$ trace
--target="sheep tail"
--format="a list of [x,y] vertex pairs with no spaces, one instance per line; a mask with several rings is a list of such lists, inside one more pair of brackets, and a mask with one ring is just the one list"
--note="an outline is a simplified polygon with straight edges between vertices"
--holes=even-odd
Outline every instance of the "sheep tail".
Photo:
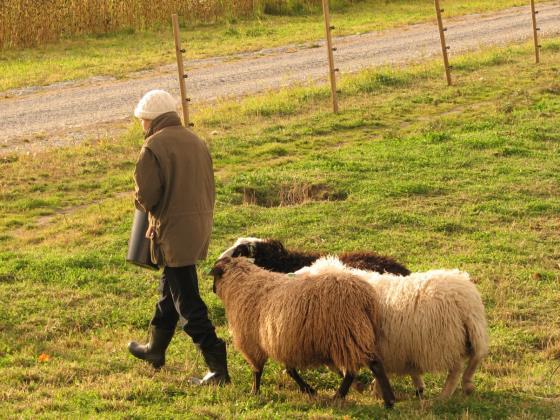
[[467,321],[465,326],[467,333],[469,355],[475,355],[486,356],[488,352],[488,337],[486,327],[486,321],[484,318],[480,320],[473,322],[472,318]]
[[[484,357],[487,355],[489,346],[486,321],[483,307],[478,311],[474,311],[464,320],[467,338],[467,348],[468,360],[466,368],[463,374],[462,382],[463,390],[467,395],[472,393],[475,389],[473,381],[473,377],[476,370]],[[482,302],[479,303],[482,307]]]

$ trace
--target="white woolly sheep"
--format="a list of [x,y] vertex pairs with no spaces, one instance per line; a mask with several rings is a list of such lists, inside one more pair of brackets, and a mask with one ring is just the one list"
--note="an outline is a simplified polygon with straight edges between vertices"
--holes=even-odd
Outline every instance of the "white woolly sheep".
[[462,386],[464,393],[468,395],[474,391],[473,376],[478,366],[488,351],[487,325],[483,303],[475,285],[470,281],[468,273],[457,270],[435,270],[422,273],[416,273],[403,277],[360,270],[347,267],[336,257],[328,257],[316,261],[312,266],[301,269],[295,274],[333,274],[343,272],[354,274],[366,280],[376,291],[379,298],[381,330],[377,344],[387,373],[410,375],[420,397],[423,393],[424,385],[421,375],[428,372],[449,372],[441,397],[446,398],[452,395],[457,386],[465,358],[469,359],[462,378]]
[[391,407],[394,403],[395,398],[382,363],[377,354],[376,345],[377,341],[376,332],[379,315],[377,311],[377,297],[374,289],[358,277],[342,271],[318,275],[303,275],[293,278],[259,268],[244,258],[232,258],[227,257],[218,261],[210,273],[214,275],[214,290],[223,302],[234,345],[243,355],[253,370],[253,393],[259,392],[261,375],[266,361],[270,357],[284,364],[288,373],[305,393],[314,394],[314,390],[298,375],[297,369],[327,364],[341,371],[345,375],[335,397],[344,398],[356,374],[361,367],[368,366],[376,377],[386,406]]

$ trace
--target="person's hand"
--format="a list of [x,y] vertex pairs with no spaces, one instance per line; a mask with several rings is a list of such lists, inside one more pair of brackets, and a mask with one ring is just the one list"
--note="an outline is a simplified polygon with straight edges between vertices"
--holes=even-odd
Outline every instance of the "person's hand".
[[145,236],[145,237],[149,239],[153,239],[155,236],[155,228],[153,226],[149,226],[147,230]]

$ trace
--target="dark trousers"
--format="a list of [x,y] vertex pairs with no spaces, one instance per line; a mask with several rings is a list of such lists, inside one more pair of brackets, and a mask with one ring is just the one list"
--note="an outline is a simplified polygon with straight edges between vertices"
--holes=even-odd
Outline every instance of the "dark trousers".
[[198,282],[196,267],[192,265],[183,267],[165,267],[161,279],[160,286],[161,298],[156,305],[155,314],[150,324],[156,328],[167,330],[174,330],[179,320],[181,321],[183,330],[192,338],[193,342],[203,350],[214,346],[220,341],[216,335],[214,327],[208,317],[208,310],[199,293]]

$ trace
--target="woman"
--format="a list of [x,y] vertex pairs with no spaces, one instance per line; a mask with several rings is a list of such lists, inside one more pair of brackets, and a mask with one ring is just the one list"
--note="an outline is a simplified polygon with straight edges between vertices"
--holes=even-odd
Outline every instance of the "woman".
[[174,334],[177,323],[181,318],[182,327],[200,350],[210,371],[199,383],[221,385],[229,382],[225,342],[217,337],[205,304],[199,294],[196,261],[206,258],[212,229],[215,191],[212,161],[206,144],[191,131],[183,127],[176,111],[176,102],[170,94],[162,90],[154,90],[147,93],[140,101],[135,110],[135,116],[140,119],[146,139],[139,156],[134,174],[136,206],[148,213],[149,225],[146,235],[151,241],[151,254],[153,263],[164,268],[161,280],[161,296],[150,324],[151,334],[148,344],[129,343],[128,349],[135,357],[148,361],[155,369],[165,365],[165,352]]

